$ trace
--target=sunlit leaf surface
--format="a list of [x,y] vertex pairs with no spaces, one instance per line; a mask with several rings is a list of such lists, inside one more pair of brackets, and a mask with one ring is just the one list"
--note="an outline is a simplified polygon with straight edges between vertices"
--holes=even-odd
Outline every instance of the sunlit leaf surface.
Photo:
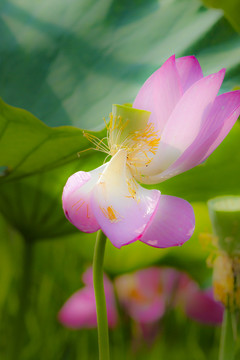
[[0,52],[1,56],[0,79],[0,94],[6,102],[12,105],[25,108],[50,126],[71,125],[90,129],[102,127],[102,117],[109,114],[112,103],[132,102],[141,84],[156,69],[174,52],[178,56],[196,54],[206,74],[227,67],[227,78],[236,80],[235,76],[240,77],[238,69],[240,56],[239,37],[223,17],[221,10],[205,9],[199,1],[195,0],[126,1],[122,2],[107,0],[73,0],[69,3],[56,0],[49,1],[13,0],[0,3],[1,31]]

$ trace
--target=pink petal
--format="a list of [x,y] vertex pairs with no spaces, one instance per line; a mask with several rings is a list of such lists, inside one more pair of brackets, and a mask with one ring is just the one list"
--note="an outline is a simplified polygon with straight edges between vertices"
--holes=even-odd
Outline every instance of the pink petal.
[[150,297],[154,296],[160,289],[159,283],[160,285],[161,279],[162,269],[161,269],[157,267],[150,267],[145,269],[137,271],[135,274],[136,279],[136,283],[137,283],[140,290],[143,294],[147,294]]
[[200,65],[198,61],[195,56],[185,56],[187,57],[183,57],[176,59],[176,62],[177,70],[179,74],[181,82],[181,85],[184,92],[193,85],[196,81],[200,80],[203,76],[202,70]]
[[[221,95],[216,99],[216,103],[212,110],[211,114],[209,116],[209,122],[211,118],[215,116],[215,118],[218,124],[221,123],[221,126],[215,126],[215,135],[216,133],[216,129],[218,134],[215,138],[214,142],[212,143],[204,157],[200,162],[204,161],[216,148],[223,140],[227,135],[235,123],[238,118],[240,114],[240,91],[236,91]],[[220,111],[219,106],[221,109]],[[210,128],[209,131],[210,133]]]
[[89,172],[79,171],[71,176],[68,180],[65,186],[63,191],[62,200],[64,212],[69,221],[80,230],[86,232],[94,232],[100,229],[99,225],[93,214],[90,202],[92,190],[94,186],[98,180],[101,173],[106,165],[104,165],[94,170]]
[[64,305],[58,314],[58,318],[61,323],[65,326],[71,328],[75,328],[96,327],[97,325],[96,309],[95,298],[93,288],[86,288],[79,291],[72,295]]
[[[94,287],[93,286],[93,271],[92,267],[88,267],[86,271],[83,273],[82,277],[83,283],[86,285]],[[110,282],[108,278],[107,278],[105,274],[104,277],[104,286],[106,282],[107,285],[109,281]]]
[[167,267],[161,269],[161,282],[162,290],[168,306],[172,306],[174,301],[175,294],[180,282],[182,277],[182,273],[174,268]]
[[217,73],[208,76],[198,81],[185,93],[177,105],[164,129],[161,139],[161,143],[180,149],[182,152],[191,144],[198,134],[203,124],[204,119],[209,111],[213,102],[215,99],[222,83],[225,72],[224,69]]
[[210,289],[206,291],[201,291],[199,288],[198,291],[193,292],[187,297],[185,305],[185,309],[187,316],[201,323],[207,324],[218,325],[222,324],[223,313],[224,309],[222,304],[217,302],[214,300],[212,290]]
[[189,239],[192,235],[194,230],[195,224],[195,219],[193,210],[191,205],[186,201],[182,199],[175,197],[171,196],[161,195],[159,200],[158,207],[151,221],[148,225],[141,239],[140,240],[145,243],[152,246],[162,248],[181,245]]
[[[106,300],[107,309],[108,323],[110,327],[114,327],[116,325],[118,316],[117,317],[117,313],[115,299],[114,293],[113,286],[106,274],[104,274],[104,288]],[[92,267],[89,267],[84,273],[82,277],[84,284],[86,284],[88,288],[92,288],[91,292],[94,292],[93,281],[93,271]]]
[[227,135],[236,121],[240,113],[240,90],[219,95],[216,99],[209,114],[207,119],[198,136],[188,149],[181,156],[166,172],[162,174],[163,177],[168,175],[172,176],[188,170],[201,163],[211,154]]
[[160,278],[161,270],[158,268],[148,268],[133,273],[120,276],[115,280],[116,287],[121,304],[125,309],[129,316],[139,323],[146,324],[154,322],[160,319],[163,315],[165,311],[165,300],[160,287]]
[[144,183],[157,183],[177,174],[169,170],[170,167],[181,155],[198,137],[208,120],[208,116],[222,82],[225,71],[224,69],[219,72],[201,79],[195,83],[186,91],[181,99],[176,106],[163,131],[157,152],[146,172],[147,176],[138,179]]
[[164,315],[165,311],[165,302],[163,296],[159,295],[154,298],[148,303],[143,304],[139,303],[133,301],[129,307],[128,306],[128,310],[129,316],[130,316],[136,321],[140,323],[145,324],[152,323],[157,321]]
[[126,154],[125,150],[120,150],[111,160],[101,176],[97,184],[94,188],[92,200],[92,207],[95,217],[101,228],[113,245],[119,248],[140,238],[145,228],[152,216],[159,200],[160,193],[156,190],[148,190],[141,187],[134,181],[126,164]]
[[133,104],[133,107],[138,109],[150,111],[151,115],[149,121],[149,122],[154,124],[155,130],[159,132],[159,136],[160,135],[169,117],[180,98],[182,94],[182,91],[180,81],[175,62],[175,56],[171,56],[163,65],[148,78],[141,88]]

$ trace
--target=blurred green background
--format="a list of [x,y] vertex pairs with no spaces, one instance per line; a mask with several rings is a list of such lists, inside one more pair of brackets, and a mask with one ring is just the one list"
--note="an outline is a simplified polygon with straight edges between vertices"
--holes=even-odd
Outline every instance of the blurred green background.
[[[112,103],[132,102],[143,82],[155,70],[174,52],[177,56],[196,55],[206,75],[225,67],[227,71],[221,91],[225,92],[240,87],[240,40],[236,18],[240,16],[239,1],[218,2],[206,1],[204,6],[199,0],[125,0],[121,1],[103,0],[39,1],[21,0],[5,1],[0,2],[0,96],[4,99],[0,103],[0,250],[0,359],[38,360],[47,359],[97,359],[97,330],[71,331],[63,328],[57,321],[57,312],[69,296],[81,286],[81,273],[92,260],[95,235],[89,235],[78,232],[65,218],[61,206],[61,193],[67,178],[78,170],[90,170],[101,164],[104,157],[99,153],[90,150],[78,157],[78,152],[89,148],[89,144],[82,134],[82,129],[99,131],[98,137],[103,137],[103,117],[108,117]],[[224,194],[240,194],[240,150],[239,146],[240,126],[238,122],[229,135],[209,159],[201,165],[158,186],[162,193],[182,197],[193,204],[196,216],[196,230],[191,240],[181,248],[161,250],[149,247],[139,242],[117,250],[108,242],[104,268],[112,276],[153,264],[166,264],[188,271],[203,286],[211,284],[211,269],[206,268],[206,259],[211,249],[203,247],[199,240],[199,234],[212,232],[205,201],[212,197]],[[131,352],[130,339],[130,325],[117,328],[110,334],[113,359],[141,359],[148,355],[149,359],[185,359],[188,353],[193,360],[216,359],[220,330],[192,323],[177,313],[164,320],[163,330],[151,351],[144,349],[137,356]],[[25,279],[29,277],[29,288],[26,284],[20,304],[19,293],[25,268]],[[21,306],[26,307],[26,314],[17,315]],[[25,345],[20,353],[17,349],[21,342]],[[24,253],[28,257],[24,263]],[[21,325],[16,325],[16,317]]]

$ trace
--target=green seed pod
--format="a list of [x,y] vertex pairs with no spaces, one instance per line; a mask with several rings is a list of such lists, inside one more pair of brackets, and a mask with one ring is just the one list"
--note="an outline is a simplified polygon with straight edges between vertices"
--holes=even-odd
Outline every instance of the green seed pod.
[[208,201],[208,206],[210,217],[212,223],[214,235],[216,235],[218,239],[218,245],[219,249],[225,252],[230,256],[240,256],[240,196],[224,196],[222,197],[217,197]]

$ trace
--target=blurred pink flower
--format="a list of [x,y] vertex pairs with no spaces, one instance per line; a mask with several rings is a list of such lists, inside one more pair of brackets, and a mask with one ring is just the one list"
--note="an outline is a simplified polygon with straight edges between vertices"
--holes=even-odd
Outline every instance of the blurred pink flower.
[[147,324],[153,324],[160,320],[164,314],[167,308],[172,307],[181,306],[187,316],[201,323],[217,325],[221,323],[223,314],[223,306],[215,301],[210,290],[201,290],[195,281],[190,278],[187,274],[171,268],[161,268],[153,267],[138,271],[134,273],[119,276],[115,281],[117,292],[120,303],[124,308],[130,317],[138,323],[142,325]]
[[[61,309],[58,314],[58,319],[65,327],[76,329],[97,327],[96,305],[93,284],[93,277],[92,268],[88,268],[86,272],[83,275],[83,280],[85,287],[73,294],[66,302]],[[110,281],[106,275],[104,275],[104,285],[106,300],[107,310],[107,314],[109,327],[115,327],[117,323],[117,313],[115,301],[114,293],[112,285]]]
[[214,300],[213,291],[212,287],[204,290],[200,289],[196,282],[193,281],[188,275],[184,274],[181,278],[179,282],[177,294],[178,298],[178,302],[182,305],[186,315],[190,318],[200,323],[212,325],[219,325],[222,323],[224,308],[221,303]]
[[163,195],[158,190],[148,190],[140,186],[138,182],[145,184],[156,184],[190,169],[206,160],[227,135],[240,114],[240,91],[234,91],[217,96],[225,73],[224,69],[214,74],[203,77],[201,68],[195,56],[189,56],[176,59],[172,55],[159,69],[150,76],[141,88],[132,106],[113,105],[113,111],[108,126],[107,143],[97,139],[91,134],[86,135],[99,149],[112,156],[111,160],[98,168],[89,172],[80,171],[71,176],[65,185],[62,198],[65,215],[79,230],[86,232],[95,232],[101,228],[116,248],[139,240],[149,245],[162,248],[181,245],[191,237],[195,224],[194,214],[191,205],[186,201],[176,197]]

